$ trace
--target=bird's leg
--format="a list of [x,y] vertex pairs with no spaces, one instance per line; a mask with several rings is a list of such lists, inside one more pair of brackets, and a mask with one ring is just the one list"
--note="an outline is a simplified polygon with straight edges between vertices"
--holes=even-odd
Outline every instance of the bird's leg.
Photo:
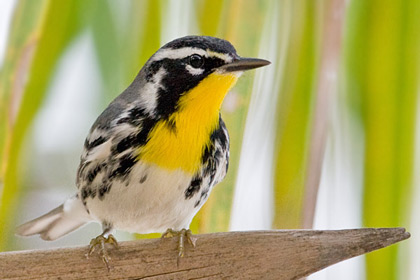
[[108,270],[109,272],[110,270],[110,266],[109,261],[111,258],[108,253],[106,246],[106,244],[111,244],[114,248],[118,248],[118,243],[114,236],[108,233],[112,230],[106,228],[102,234],[91,240],[90,244],[89,245],[89,249],[87,254],[86,257],[88,257],[94,252],[97,247],[100,248],[98,252],[102,260],[105,264]]
[[178,237],[178,255],[179,257],[183,257],[185,252],[185,238],[189,244],[194,247],[195,247],[197,238],[193,237],[191,230],[187,229],[181,229],[180,231],[176,231],[172,229],[167,229],[165,233],[163,233],[161,238],[176,237]]

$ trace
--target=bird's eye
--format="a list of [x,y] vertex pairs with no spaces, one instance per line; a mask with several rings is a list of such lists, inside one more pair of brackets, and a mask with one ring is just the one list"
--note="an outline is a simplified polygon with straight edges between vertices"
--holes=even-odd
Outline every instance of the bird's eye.
[[200,68],[204,64],[204,60],[203,57],[197,54],[194,54],[189,57],[189,63],[192,67],[196,68]]

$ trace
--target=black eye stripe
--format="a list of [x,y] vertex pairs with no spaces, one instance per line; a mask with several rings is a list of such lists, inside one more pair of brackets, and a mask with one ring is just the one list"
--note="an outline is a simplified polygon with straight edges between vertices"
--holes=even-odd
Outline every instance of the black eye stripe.
[[[158,100],[155,111],[158,116],[164,119],[168,118],[172,113],[176,111],[178,101],[181,95],[197,85],[200,81],[213,72],[217,68],[227,63],[220,58],[212,56],[208,57],[205,57],[205,62],[201,68],[204,70],[201,74],[195,75],[191,74],[186,67],[189,63],[189,59],[191,55],[181,58],[165,58],[155,61],[151,61],[149,65],[144,69],[145,73],[146,81],[150,83],[159,83]],[[164,75],[157,79],[154,78],[162,67],[164,70]]]

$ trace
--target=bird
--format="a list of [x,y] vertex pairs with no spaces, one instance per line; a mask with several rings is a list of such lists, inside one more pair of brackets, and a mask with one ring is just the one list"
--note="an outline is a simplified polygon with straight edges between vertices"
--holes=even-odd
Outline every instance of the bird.
[[223,39],[206,36],[186,36],[174,40],[164,45],[151,56],[128,87],[108,105],[93,124],[85,141],[76,177],[77,192],[61,205],[46,214],[18,227],[16,233],[22,236],[38,235],[45,240],[54,240],[90,222],[99,222],[102,226],[102,233],[90,242],[87,256],[97,249],[109,270],[109,257],[105,244],[110,244],[118,248],[118,243],[113,234],[116,229],[134,233],[162,233],[162,237],[178,237],[178,256],[183,257],[185,250],[185,241],[195,247],[195,240],[189,228],[193,218],[206,201],[213,187],[223,180],[228,169],[229,157],[229,134],[220,113],[222,101],[244,71],[268,65],[269,61],[262,59],[240,57],[231,43]]

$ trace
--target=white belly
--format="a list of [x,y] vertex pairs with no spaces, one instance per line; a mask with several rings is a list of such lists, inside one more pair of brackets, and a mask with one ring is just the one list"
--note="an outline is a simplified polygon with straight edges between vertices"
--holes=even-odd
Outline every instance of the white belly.
[[[192,176],[180,170],[170,171],[162,169],[154,165],[148,165],[140,162],[134,165],[129,178],[125,182],[118,179],[114,180],[109,192],[105,194],[102,200],[96,197],[87,199],[86,203],[92,217],[100,222],[104,221],[112,224],[113,228],[131,232],[142,233],[164,232],[168,227],[177,230],[184,228],[188,228],[191,221],[194,216],[204,203],[206,199],[201,199],[199,205],[196,204],[201,195],[199,191],[191,198],[186,199],[185,192],[191,182]],[[207,187],[204,181],[202,187]]]

